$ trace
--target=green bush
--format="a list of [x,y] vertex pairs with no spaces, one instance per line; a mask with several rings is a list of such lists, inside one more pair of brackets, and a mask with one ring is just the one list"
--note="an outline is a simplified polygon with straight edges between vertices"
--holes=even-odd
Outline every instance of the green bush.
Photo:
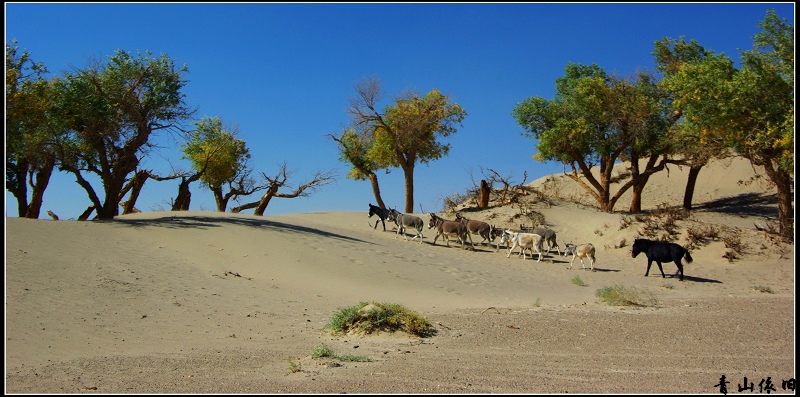
[[315,358],[322,358],[327,357],[344,361],[359,362],[371,362],[372,360],[365,356],[359,356],[350,354],[346,354],[340,355],[336,354],[332,348],[324,344],[322,344],[314,348],[311,355]]
[[361,302],[357,305],[338,309],[324,329],[331,329],[333,333],[363,332],[367,334],[380,331],[387,331],[392,332],[400,330],[421,337],[426,337],[435,334],[435,330],[428,321],[417,313],[398,304],[380,303],[374,302]]
[[627,287],[619,285],[617,285],[610,287],[604,287],[596,291],[595,295],[602,301],[608,304],[616,306],[654,306],[658,304],[658,300],[652,293],[631,287]]

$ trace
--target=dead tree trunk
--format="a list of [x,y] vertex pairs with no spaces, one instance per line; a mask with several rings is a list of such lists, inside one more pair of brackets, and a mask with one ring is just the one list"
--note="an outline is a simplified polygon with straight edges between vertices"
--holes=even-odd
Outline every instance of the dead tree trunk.
[[490,196],[491,191],[489,185],[486,180],[481,180],[480,187],[479,205],[478,206],[479,209],[484,209],[488,207]]

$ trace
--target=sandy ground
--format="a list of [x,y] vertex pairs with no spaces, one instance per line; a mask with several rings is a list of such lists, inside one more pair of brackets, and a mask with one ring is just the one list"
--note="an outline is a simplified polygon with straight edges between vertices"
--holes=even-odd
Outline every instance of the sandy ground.
[[[795,283],[794,246],[774,243],[752,227],[754,222],[776,214],[773,190],[734,182],[748,179],[749,165],[717,164],[702,173],[691,219],[678,223],[684,229],[698,224],[734,228],[745,247],[732,262],[721,256],[727,251],[720,240],[692,250],[693,262],[685,265],[685,281],[674,278],[675,264],[664,264],[665,279],[654,265],[645,278],[646,258],[631,258],[630,246],[641,224],[620,228],[625,213],[603,213],[585,204],[556,200],[537,206],[561,244],[591,242],[598,248],[595,271],[583,270],[579,261],[568,271],[569,259],[550,252],[541,262],[482,245],[473,251],[431,243],[435,234],[426,228],[423,244],[396,236],[394,224],[373,228],[375,218],[367,218],[367,197],[364,212],[324,212],[263,217],[205,212],[154,212],[121,216],[110,222],[55,221],[6,218],[6,393],[699,393],[720,394],[720,379],[724,374],[728,392],[738,393],[746,377],[756,393],[771,383],[774,393],[790,393],[781,382],[795,378]],[[402,333],[336,336],[323,329],[337,310],[364,301],[399,303],[426,317],[436,329],[436,335],[422,339]],[[645,196],[646,209],[681,203],[685,173],[675,170],[650,182],[655,193]],[[597,289],[618,285],[639,289],[659,299],[655,307],[611,306],[596,298]],[[509,228],[519,223],[518,208],[496,206],[483,211],[463,211],[466,216]],[[372,361],[358,362],[312,357],[311,352],[323,343],[339,354],[363,355]],[[580,191],[561,181],[560,195],[583,203]],[[623,198],[616,210],[624,210],[630,202]],[[757,291],[756,286],[769,288],[771,293]],[[572,282],[577,275],[585,285]]]

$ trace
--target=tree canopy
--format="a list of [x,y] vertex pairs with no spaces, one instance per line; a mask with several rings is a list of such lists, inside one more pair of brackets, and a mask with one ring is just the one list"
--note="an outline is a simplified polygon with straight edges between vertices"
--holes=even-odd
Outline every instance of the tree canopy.
[[[14,195],[17,200],[17,211],[19,217],[38,218],[41,208],[43,195],[55,166],[56,162],[52,146],[53,136],[60,133],[52,111],[54,99],[52,85],[45,77],[47,70],[43,64],[35,62],[27,50],[20,51],[15,41],[6,44],[6,189]],[[29,184],[32,191],[31,200],[27,200]]]
[[457,128],[466,116],[466,112],[448,96],[435,89],[423,96],[413,92],[407,92],[396,99],[381,112],[377,110],[378,102],[382,96],[380,89],[380,84],[376,78],[366,79],[356,86],[356,96],[352,98],[348,111],[354,131],[358,134],[365,135],[359,140],[366,144],[364,154],[356,161],[380,169],[401,168],[404,172],[406,201],[405,212],[409,213],[413,212],[414,200],[414,168],[417,163],[428,163],[447,155],[451,144],[438,141],[455,133]]
[[[603,210],[612,211],[616,202],[623,193],[633,187],[634,191],[631,210],[636,212],[640,206],[642,187],[651,174],[664,168],[666,160],[663,156],[669,148],[666,138],[669,122],[664,97],[653,79],[645,73],[639,73],[631,78],[609,76],[597,64],[585,65],[570,63],[565,67],[565,75],[556,81],[556,93],[552,101],[538,96],[527,98],[514,108],[512,115],[525,130],[522,134],[538,140],[537,151],[533,158],[539,161],[555,160],[569,165],[572,171],[568,175],[593,196]],[[621,186],[615,194],[611,197],[611,184],[614,180],[613,170],[616,162],[622,160],[631,161],[630,180]],[[639,170],[639,159],[647,159],[645,170]],[[592,174],[592,168],[599,164],[599,175]]]
[[[194,113],[184,101],[182,90],[186,83],[185,77],[186,67],[178,68],[166,54],[153,58],[150,53],[134,55],[119,49],[105,63],[93,62],[87,68],[68,73],[60,81],[58,113],[71,133],[61,144],[59,154],[61,169],[74,174],[78,182],[87,193],[100,219],[113,219],[119,212],[120,195],[129,175],[135,171],[141,159],[152,146],[150,139],[153,132],[178,127]],[[105,195],[102,201],[94,188],[85,177],[84,172],[96,174],[100,178]]]
[[775,185],[778,192],[780,233],[787,242],[793,239],[793,203],[792,192],[794,169],[794,28],[785,21],[781,21],[773,10],[769,10],[764,20],[757,25],[763,30],[754,36],[754,49],[742,53],[741,68],[737,69],[729,58],[723,55],[708,57],[701,62],[679,62],[674,73],[665,76],[665,85],[683,109],[680,125],[687,131],[695,131],[699,136],[700,143],[718,142],[734,150],[757,166],[763,167],[767,176]]

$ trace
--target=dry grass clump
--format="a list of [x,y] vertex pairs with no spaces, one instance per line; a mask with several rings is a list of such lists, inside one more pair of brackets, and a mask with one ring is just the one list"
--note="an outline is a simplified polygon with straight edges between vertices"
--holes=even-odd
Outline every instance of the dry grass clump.
[[330,358],[337,359],[342,361],[361,362],[371,362],[372,360],[365,356],[356,355],[348,354],[338,354],[330,347],[324,344],[322,344],[315,347],[311,354],[315,358]]
[[715,241],[719,239],[720,235],[720,229],[714,225],[700,225],[687,228],[687,234],[686,238],[687,242],[687,249],[694,249],[700,246],[706,245],[711,241]]
[[579,286],[584,286],[588,285],[579,277],[581,276],[575,275],[571,280],[572,284]]
[[369,334],[374,332],[385,331],[391,332],[402,331],[421,337],[433,336],[436,331],[428,321],[417,313],[403,306],[398,304],[371,302],[360,302],[359,304],[349,307],[339,309],[333,316],[330,322],[323,328],[331,329],[333,333],[348,333],[352,332]]
[[617,306],[655,306],[659,303],[657,299],[652,293],[632,287],[627,287],[620,285],[614,285],[616,286],[604,287],[597,290],[595,294],[600,300],[610,305]]
[[[654,210],[647,214],[635,215],[634,219],[644,225],[637,231],[640,236],[651,239],[661,241],[675,241],[679,237],[680,230],[676,222],[682,220],[689,218],[689,212],[681,207],[671,207],[665,203],[662,203]],[[629,220],[626,220],[627,224],[631,224]]]

